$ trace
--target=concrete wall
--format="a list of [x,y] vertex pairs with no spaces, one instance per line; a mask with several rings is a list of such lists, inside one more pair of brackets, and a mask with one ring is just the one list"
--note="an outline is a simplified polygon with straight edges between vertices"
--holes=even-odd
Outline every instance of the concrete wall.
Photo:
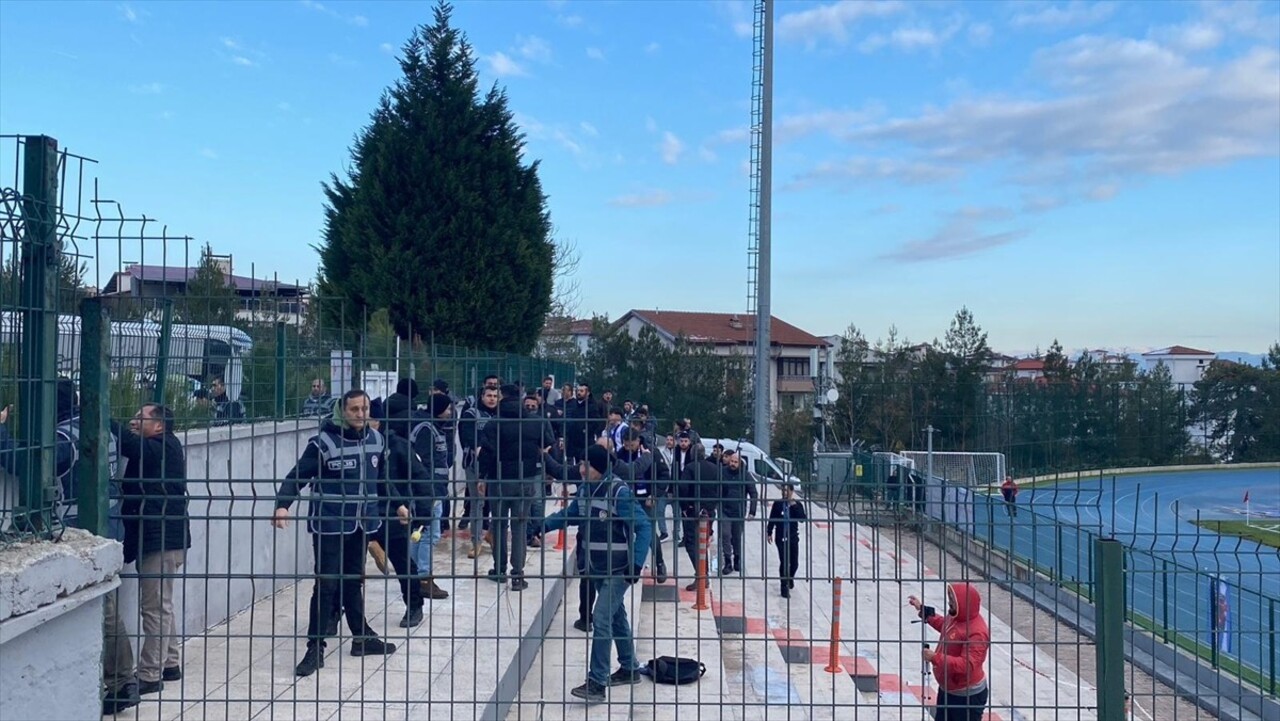
[[[317,419],[278,422],[263,422],[180,432],[186,453],[192,541],[182,575],[175,585],[174,610],[180,609],[178,633],[185,636],[198,635],[280,589],[296,582],[299,576],[309,577],[312,567],[311,545],[303,524],[293,523],[287,530],[278,531],[270,525],[276,489],[318,427]],[[136,564],[125,568],[121,594],[121,613],[132,634],[137,630],[137,595]],[[294,515],[304,510],[295,505]]]
[[72,529],[59,543],[39,542],[24,543],[0,549],[0,719],[96,719],[101,713],[102,644],[102,596],[117,586],[116,576],[122,564],[121,544]]

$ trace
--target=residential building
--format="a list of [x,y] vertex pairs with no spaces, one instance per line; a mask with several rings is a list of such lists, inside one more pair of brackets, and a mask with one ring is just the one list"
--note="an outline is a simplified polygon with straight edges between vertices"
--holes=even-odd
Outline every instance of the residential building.
[[1200,380],[1205,372],[1216,357],[1215,353],[1178,345],[1151,351],[1141,354],[1149,370],[1162,363],[1168,367],[1175,385],[1190,385]]
[[563,354],[565,349],[575,349],[579,355],[585,355],[588,351],[591,343],[594,319],[575,319],[560,317],[549,317],[539,338],[536,352],[539,356],[550,357]]
[[[707,347],[717,355],[743,358],[743,370],[749,368],[755,345],[755,316],[742,314],[652,310],[638,310],[632,309],[613,324],[613,328],[623,328],[635,338],[646,327],[653,329],[663,343],[673,347],[678,338]],[[770,377],[769,385],[772,391],[771,408],[776,411],[811,407],[813,400],[813,377],[825,369],[835,352],[831,342],[772,316],[771,320]]]
[[[305,314],[309,291],[306,286],[233,274],[229,256],[222,256],[218,261],[229,284],[238,297],[240,305],[235,318],[250,324],[260,322],[282,322],[292,325],[300,325]],[[123,270],[113,274],[100,293],[107,305],[126,302],[135,303],[140,299],[179,298],[186,294],[187,284],[198,273],[198,268],[135,264],[130,264]]]

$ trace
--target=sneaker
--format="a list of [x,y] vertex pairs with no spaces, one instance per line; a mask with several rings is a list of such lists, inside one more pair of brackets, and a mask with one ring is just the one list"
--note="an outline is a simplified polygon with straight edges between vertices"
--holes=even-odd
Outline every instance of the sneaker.
[[661,532],[659,536],[659,540],[660,542],[664,542],[669,538],[669,534],[666,532]]
[[588,703],[596,703],[606,701],[606,687],[588,679],[584,684],[571,690],[571,694],[576,697],[584,700]]
[[522,577],[513,577],[510,582],[510,590],[515,592],[526,590],[529,586],[529,582]]
[[398,624],[400,628],[412,628],[421,624],[424,618],[423,609],[419,607],[406,610],[406,612]]
[[136,706],[140,703],[140,696],[137,683],[129,682],[109,693],[103,700],[103,715],[114,715],[129,708]]
[[162,681],[177,681],[182,679],[183,675],[181,667],[177,666],[172,667],[167,667],[163,669],[162,676]]
[[697,590],[697,581],[694,581],[686,586],[685,589],[687,591],[692,592]]
[[164,683],[161,679],[160,681],[148,682],[139,682],[138,687],[138,695],[147,695],[160,692],[164,687]]
[[350,655],[355,657],[366,656],[380,656],[390,655],[395,652],[396,648],[394,644],[385,642],[375,636],[363,639],[359,639],[353,642],[350,651]]
[[655,581],[659,584],[665,583],[668,579],[667,569],[663,563],[657,564],[656,577]]
[[633,685],[641,682],[643,678],[638,669],[632,670],[620,669],[619,669],[609,676],[608,683],[609,687],[625,685]]
[[573,623],[573,628],[581,632],[591,632],[591,625],[589,621],[585,619],[580,618]]
[[491,569],[487,575],[488,580],[498,583],[504,583],[507,579],[506,575],[496,569]]
[[320,668],[324,668],[324,652],[322,647],[316,646],[309,646],[302,660],[298,665],[295,672],[298,677],[305,677],[313,674]]

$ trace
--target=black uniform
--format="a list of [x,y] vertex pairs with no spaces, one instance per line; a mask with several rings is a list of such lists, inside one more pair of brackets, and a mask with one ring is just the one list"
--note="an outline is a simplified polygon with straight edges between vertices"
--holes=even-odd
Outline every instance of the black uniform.
[[677,497],[682,517],[682,542],[693,565],[691,576],[697,573],[698,548],[698,524],[700,520],[715,518],[720,500],[719,484],[723,466],[706,458],[687,462],[681,477]]
[[789,501],[782,499],[777,500],[772,504],[765,534],[772,539],[779,557],[779,574],[781,581],[781,592],[784,597],[789,596],[789,589],[794,588],[794,580],[798,567],[800,551],[800,522],[808,519],[803,504],[794,498]]
[[[511,523],[511,547],[510,556],[511,576],[523,577],[530,519],[534,504],[544,504],[543,486],[545,474],[544,449],[555,444],[555,437],[549,423],[538,414],[524,412],[519,396],[509,397],[500,401],[498,419],[489,423],[483,431],[481,445],[484,450],[481,456],[496,460],[496,488],[487,491],[487,496],[492,498],[493,518],[491,523],[495,567],[488,574],[492,580],[503,580],[508,559],[507,522]],[[543,514],[538,512],[535,519],[540,521]]]

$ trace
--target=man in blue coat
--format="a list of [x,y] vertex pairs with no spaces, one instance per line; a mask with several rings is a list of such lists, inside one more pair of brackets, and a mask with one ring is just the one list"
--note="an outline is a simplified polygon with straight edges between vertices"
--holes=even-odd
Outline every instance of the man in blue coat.
[[[587,449],[585,462],[579,465],[583,481],[574,500],[565,508],[544,520],[543,531],[562,529],[569,525],[578,525],[582,531],[581,552],[586,554],[588,577],[598,593],[593,613],[593,631],[588,676],[584,684],[570,691],[573,695],[590,703],[605,701],[607,687],[638,683],[642,678],[635,654],[635,644],[625,606],[625,594],[640,578],[651,545],[652,527],[647,514],[635,498],[629,486],[611,472],[609,451],[600,445],[592,445]],[[617,646],[619,669],[609,675],[610,645]]]

